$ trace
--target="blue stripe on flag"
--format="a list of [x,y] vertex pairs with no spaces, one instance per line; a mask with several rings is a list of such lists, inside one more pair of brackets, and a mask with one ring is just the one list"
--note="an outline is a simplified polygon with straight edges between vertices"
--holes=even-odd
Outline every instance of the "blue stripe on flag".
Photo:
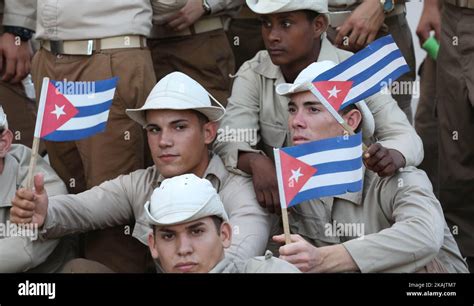
[[[51,80],[52,84],[58,89],[61,94],[70,95],[91,95],[91,94],[104,92],[115,88],[118,81],[118,77],[108,79],[104,80],[92,81],[78,81],[74,82],[65,80],[66,81],[61,81]],[[81,92],[69,92],[70,89],[76,89],[76,85],[78,89],[81,89]],[[64,92],[65,89],[68,92]]]
[[308,200],[330,196],[339,194],[343,194],[347,192],[356,192],[362,190],[362,180],[351,183],[344,184],[334,185],[319,187],[300,192],[293,199],[289,204],[288,207],[293,206],[297,204]]
[[410,71],[410,70],[409,66],[405,65],[400,67],[395,70],[381,81],[375,85],[363,92],[358,96],[346,102],[341,105],[340,110],[353,103],[359,102],[360,101],[379,92],[381,90],[382,86],[382,82],[386,82],[387,84],[390,79],[393,81],[403,74]]
[[317,169],[317,172],[312,176],[316,176],[325,174],[342,172],[351,171],[362,168],[362,159],[359,157],[351,160],[347,160],[331,162],[327,163],[313,165],[311,165]]
[[367,46],[367,47],[356,53],[344,61],[340,63],[335,67],[321,74],[313,80],[313,82],[320,81],[326,81],[330,80],[335,76],[340,74],[362,60],[366,58],[380,49],[389,44],[394,43],[394,41],[391,35],[387,35],[378,39]]
[[362,83],[374,75],[381,70],[389,63],[390,63],[396,59],[399,58],[403,57],[403,56],[400,51],[401,50],[394,50],[383,58],[371,66],[361,72],[350,79],[353,83],[352,87],[356,87],[358,84]]
[[91,116],[94,115],[99,114],[110,109],[111,103],[112,105],[113,100],[110,100],[103,103],[85,107],[76,107],[79,112],[74,117],[74,118]]
[[319,152],[338,149],[355,147],[361,144],[362,140],[362,133],[358,133],[350,136],[340,136],[332,138],[320,140],[315,142],[308,143],[296,146],[281,148],[281,150],[290,155],[297,158],[306,155]]
[[49,141],[71,141],[86,138],[94,134],[104,131],[106,127],[107,122],[103,122],[95,126],[88,128],[79,130],[57,131],[50,133],[42,138]]
[[95,87],[95,92],[97,93],[107,91],[116,87],[118,81],[118,77],[116,77],[109,79],[105,80],[95,81],[96,82]]

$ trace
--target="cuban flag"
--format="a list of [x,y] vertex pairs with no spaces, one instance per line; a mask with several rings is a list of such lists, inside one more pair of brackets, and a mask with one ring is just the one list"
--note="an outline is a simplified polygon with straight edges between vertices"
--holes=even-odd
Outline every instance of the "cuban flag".
[[105,80],[77,82],[48,80],[50,79],[44,77],[42,87],[37,120],[35,130],[35,137],[44,139],[50,141],[71,141],[83,139],[105,130],[110,108],[113,100],[118,79],[117,77]]
[[317,76],[312,82],[317,91],[311,90],[323,103],[322,97],[337,111],[344,108],[349,105],[360,101],[377,93],[384,87],[396,79],[410,70],[401,52],[394,41],[391,35],[388,35],[376,40],[360,51],[356,53],[346,60],[334,67]]
[[363,181],[362,142],[362,134],[360,133],[351,136],[347,135],[311,142],[296,146],[274,149],[275,162],[280,196],[281,207],[284,208],[293,206],[304,201],[343,194],[350,192],[357,192],[362,189]]

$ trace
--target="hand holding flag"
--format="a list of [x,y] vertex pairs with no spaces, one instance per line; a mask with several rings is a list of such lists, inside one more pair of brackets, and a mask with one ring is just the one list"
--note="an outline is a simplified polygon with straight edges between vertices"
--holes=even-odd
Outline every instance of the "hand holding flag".
[[[363,176],[362,157],[362,133],[351,136],[345,135],[311,142],[296,146],[283,148],[275,148],[274,152],[284,227],[287,222],[287,208],[308,200],[337,195],[349,192],[356,192],[362,189]],[[289,228],[286,224],[285,234],[289,234]]]

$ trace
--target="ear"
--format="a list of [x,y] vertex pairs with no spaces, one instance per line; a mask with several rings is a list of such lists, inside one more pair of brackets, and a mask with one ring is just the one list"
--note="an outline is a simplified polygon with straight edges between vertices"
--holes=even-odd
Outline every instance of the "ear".
[[151,233],[148,236],[148,245],[152,256],[155,260],[159,258],[159,256],[158,252],[155,248],[156,243],[155,241],[154,232],[154,228]]
[[224,248],[229,248],[231,244],[232,236],[232,229],[231,225],[227,222],[223,222],[221,225],[220,232],[220,237]]
[[317,37],[318,38],[326,31],[329,25],[328,18],[323,14],[319,14],[313,21],[315,38]]
[[208,145],[212,143],[216,137],[217,132],[218,128],[218,123],[216,122],[208,122],[203,125],[204,136],[205,144]]
[[345,114],[343,117],[348,125],[354,130],[356,130],[361,122],[362,118],[362,116],[361,112],[357,109],[352,109],[352,110]]
[[0,158],[4,158],[9,151],[10,150],[13,138],[13,133],[8,129],[6,129],[0,136]]

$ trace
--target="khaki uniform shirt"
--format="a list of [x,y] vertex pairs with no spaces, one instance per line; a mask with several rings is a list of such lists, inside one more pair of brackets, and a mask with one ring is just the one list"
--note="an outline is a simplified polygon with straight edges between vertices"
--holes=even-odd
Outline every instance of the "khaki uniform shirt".
[[[107,181],[87,191],[77,195],[58,196],[50,198],[47,218],[43,227],[45,231],[45,237],[59,237],[69,233],[82,232],[116,226],[129,223],[136,220],[132,235],[147,246],[148,235],[151,231],[144,212],[144,204],[149,200],[154,189],[158,187],[164,179],[154,166],[146,169],[135,171],[128,175],[123,175],[113,180]],[[230,173],[225,168],[220,158],[214,154],[204,175],[218,191],[233,228],[232,246],[226,250],[227,255],[236,260],[243,260],[263,254],[270,234],[271,219],[268,213],[257,202],[252,183],[250,179]]]
[[[151,2],[156,0],[132,0],[128,1],[116,0],[99,1],[95,0],[83,0],[79,1],[73,0],[37,0],[37,21],[36,38],[42,40],[75,40],[94,39],[117,36],[128,35],[138,35],[149,36],[152,24],[152,6]],[[20,2],[27,2],[32,0],[14,0]]]
[[[215,146],[215,150],[222,158],[226,166],[232,171],[245,175],[242,171],[237,169],[238,156],[239,152],[250,152],[263,153],[273,158],[272,147],[278,148],[291,145],[288,126],[288,97],[279,95],[274,91],[277,85],[285,82],[283,75],[279,67],[273,64],[267,51],[260,51],[254,58],[244,63],[236,75],[224,118],[219,129],[225,132],[218,136]],[[364,143],[370,143],[377,139],[384,147],[395,149],[402,153],[406,160],[406,165],[417,165],[423,160],[423,149],[422,142],[415,130],[409,123],[406,116],[398,106],[396,102],[390,95],[378,93],[365,100],[374,117],[375,123],[375,134],[373,139],[364,139]],[[323,38],[318,61],[331,60],[337,64],[350,57],[351,53],[334,47],[327,39]],[[237,131],[243,129],[257,132],[256,146],[249,141],[241,141],[233,138]]]
[[342,243],[358,266],[361,272],[394,272],[409,273],[417,271],[424,267],[435,257],[442,263],[449,272],[468,272],[466,264],[462,258],[457,245],[446,224],[440,204],[433,194],[431,185],[425,173],[413,167],[406,167],[390,178],[382,178],[370,171],[365,171],[363,191],[355,193],[347,193],[343,195],[304,202],[293,207],[289,216],[291,232],[299,234],[317,247]]
[[267,251],[264,256],[255,257],[248,260],[241,264],[237,264],[233,261],[226,257],[213,268],[209,273],[301,273],[295,266],[285,261],[272,256],[274,255],[269,251]]
[[[59,240],[37,241],[32,241],[31,238],[22,236],[14,236],[4,237],[0,235],[0,247],[0,273],[13,272],[22,272],[37,266],[45,261],[57,246]],[[13,144],[9,152],[5,157],[5,166],[3,171],[0,175],[0,223],[8,227],[11,203],[16,191],[20,186],[24,186],[27,176],[31,153],[30,149],[22,145]],[[67,190],[64,184],[51,167],[40,157],[37,162],[35,173],[44,173],[44,184],[48,194],[54,195],[67,194]],[[49,258],[49,261],[57,261],[53,258]],[[59,257],[63,256],[58,254]]]
[[[36,26],[36,0],[0,0],[0,16],[3,12],[3,25],[16,26],[27,28],[31,30],[35,30]],[[2,32],[1,25],[0,26],[0,33]]]

